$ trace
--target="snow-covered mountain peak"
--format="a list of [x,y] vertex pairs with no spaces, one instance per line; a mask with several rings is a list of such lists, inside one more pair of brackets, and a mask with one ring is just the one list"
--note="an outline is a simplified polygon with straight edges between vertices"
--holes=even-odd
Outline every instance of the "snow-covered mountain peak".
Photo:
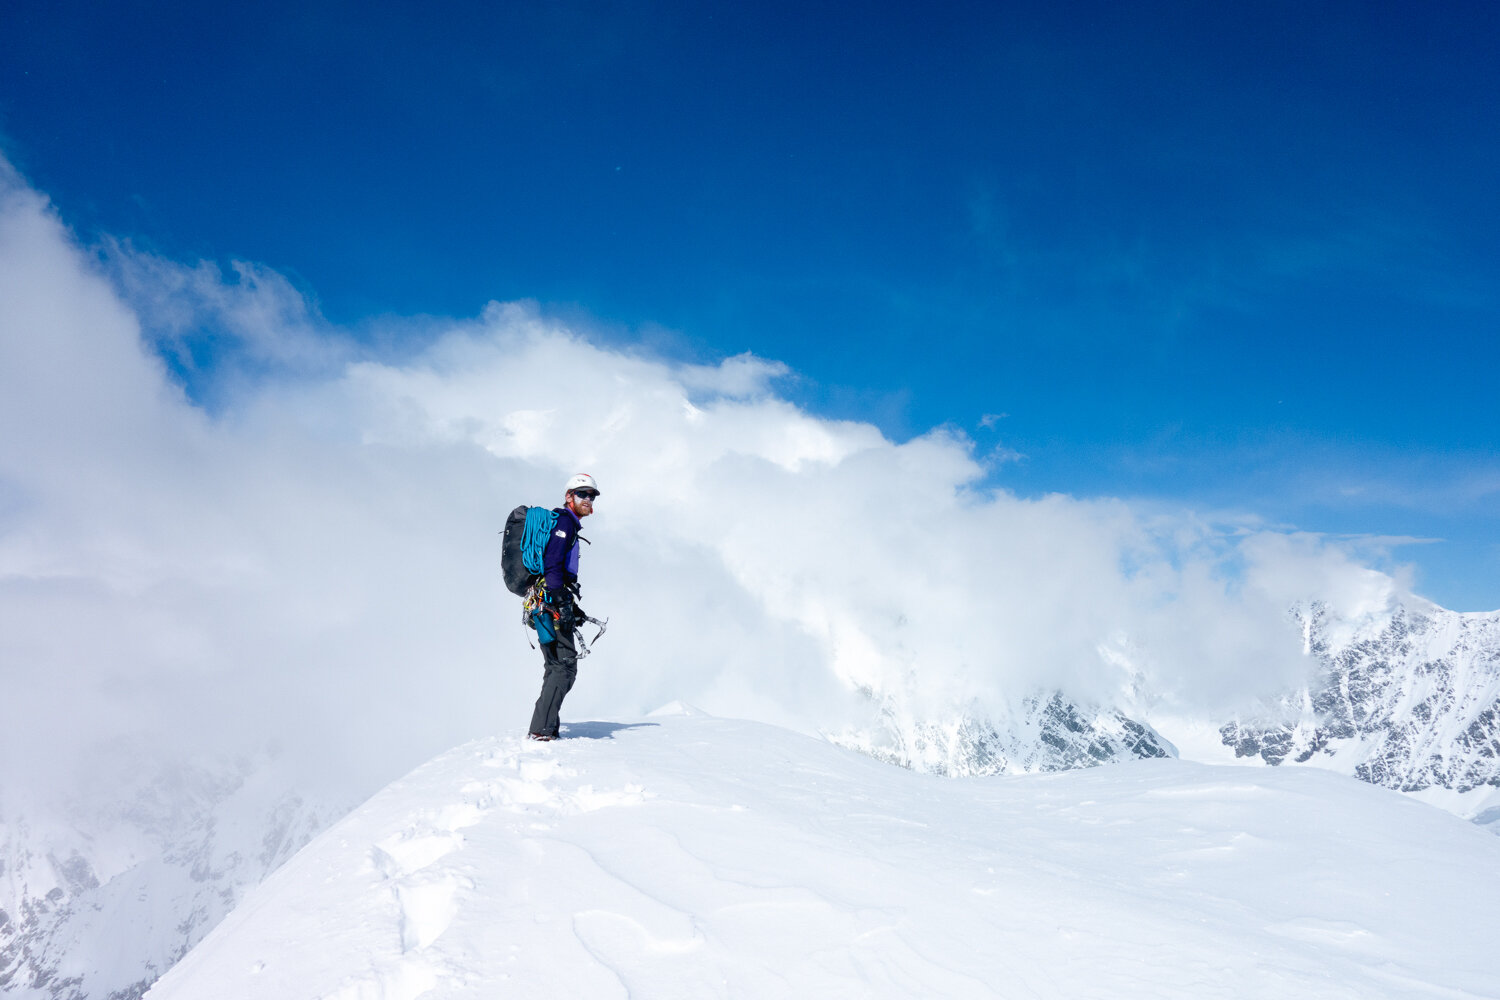
[[1308,651],[1320,665],[1308,685],[1222,726],[1223,741],[1242,757],[1258,757],[1269,763],[1309,763],[1349,773],[1367,781],[1408,792],[1440,789],[1473,799],[1470,809],[1445,803],[1466,816],[1490,803],[1500,789],[1500,613],[1458,613],[1415,601],[1378,620],[1352,622],[1335,617],[1323,603],[1300,609]]
[[948,780],[895,767],[783,729],[692,714],[661,714],[633,723],[576,723],[557,744],[491,737],[448,752],[383,790],[285,864],[148,993],[152,1000],[501,996],[800,997],[1227,997],[1372,998],[1500,993],[1500,973],[1489,956],[1500,913],[1500,839],[1405,797],[1321,770],[1215,767],[1162,758],[1051,774]]

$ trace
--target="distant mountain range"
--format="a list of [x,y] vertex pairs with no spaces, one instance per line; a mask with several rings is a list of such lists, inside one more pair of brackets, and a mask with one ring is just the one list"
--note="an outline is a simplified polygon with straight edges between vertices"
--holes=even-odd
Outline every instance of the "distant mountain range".
[[216,768],[175,768],[138,783],[109,802],[38,828],[15,801],[0,801],[0,992],[8,997],[59,1000],[135,1000],[231,910],[246,893],[356,803],[317,806],[271,782],[265,761],[239,761]]
[[1003,720],[969,715],[952,720],[899,722],[888,717],[883,731],[842,733],[833,737],[836,743],[896,765],[953,777],[969,777],[1003,773],[1030,773],[1068,770],[1133,758],[1155,758],[1175,756],[1173,745],[1145,724],[1117,709],[1080,702],[1055,691],[1023,698],[1018,712]]
[[[118,795],[114,804],[42,829],[17,802],[0,801],[0,991],[21,1000],[134,1000],[227,914],[246,892],[357,803],[317,803],[274,781],[264,761],[242,761],[217,768],[179,768]],[[1339,621],[1324,603],[1291,611],[1318,666],[1305,688],[1287,691],[1222,724],[1219,736],[1240,760],[1317,765],[1422,797],[1500,832],[1500,613],[1462,614],[1415,602],[1375,621]],[[1015,716],[1000,721],[971,718],[890,727],[878,739],[857,735],[835,740],[892,763],[953,776],[1067,770],[1125,759],[1176,756],[1172,743],[1124,709],[1085,703],[1055,692],[1029,697]]]
[[[1289,613],[1302,630],[1305,653],[1318,661],[1310,682],[1298,690],[1287,690],[1219,725],[1221,741],[1239,758],[1256,758],[1273,767],[1287,762],[1317,765],[1403,792],[1449,792],[1428,800],[1500,831],[1500,612],[1466,615],[1415,601],[1378,618],[1353,623],[1337,619],[1325,602],[1292,609]],[[1027,697],[1014,717],[915,722],[887,717],[883,733],[841,735],[836,742],[900,765],[953,776],[1066,770],[1124,759],[1177,756],[1173,743],[1125,709],[1073,699],[1057,691]]]

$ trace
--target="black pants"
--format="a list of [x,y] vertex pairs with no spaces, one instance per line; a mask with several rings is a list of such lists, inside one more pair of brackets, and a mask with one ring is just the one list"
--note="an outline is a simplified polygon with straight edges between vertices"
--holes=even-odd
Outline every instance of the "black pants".
[[564,698],[575,682],[577,671],[577,656],[573,633],[570,629],[558,628],[556,641],[541,644],[544,663],[544,676],[540,695],[536,703],[529,731],[533,735],[557,736],[559,732],[559,711]]

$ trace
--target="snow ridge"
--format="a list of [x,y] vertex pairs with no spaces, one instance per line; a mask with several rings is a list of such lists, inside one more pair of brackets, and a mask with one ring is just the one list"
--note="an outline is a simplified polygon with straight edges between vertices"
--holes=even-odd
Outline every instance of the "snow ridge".
[[996,776],[957,783],[895,767],[774,727],[688,714],[570,726],[558,744],[491,737],[448,752],[383,791],[308,846],[257,890],[148,994],[150,1000],[274,1000],[548,995],[623,998],[993,996],[1373,1000],[1421,995],[1491,996],[1500,991],[1489,938],[1500,917],[1500,841],[1455,818],[1381,789],[1315,769],[1213,767],[1164,758],[1043,775]]
[[[313,853],[297,872],[279,872],[267,882],[266,896],[306,880],[308,867],[317,875],[320,903],[345,914],[364,914],[387,928],[378,938],[399,942],[399,947],[365,950],[359,967],[307,994],[303,969],[288,977],[278,952],[306,945],[305,932],[334,949],[353,944],[369,926],[293,929],[249,965],[256,994],[275,997],[313,994],[324,1000],[411,1000],[435,988],[440,981],[461,981],[464,974],[435,947],[463,908],[473,906],[479,889],[465,831],[486,822],[522,834],[542,831],[559,819],[642,802],[644,790],[634,783],[604,790],[574,780],[578,774],[534,745],[514,740],[484,740],[441,756],[412,776],[394,784],[336,828],[336,849]],[[571,736],[606,739],[626,725],[598,723],[569,727]],[[253,903],[229,916],[216,936],[234,935],[239,924],[256,922],[258,907]],[[345,864],[350,843],[369,843],[358,863]],[[544,964],[546,955],[522,956],[512,944],[510,960]],[[180,964],[183,976],[192,977],[196,951]],[[150,996],[174,996],[166,980]]]

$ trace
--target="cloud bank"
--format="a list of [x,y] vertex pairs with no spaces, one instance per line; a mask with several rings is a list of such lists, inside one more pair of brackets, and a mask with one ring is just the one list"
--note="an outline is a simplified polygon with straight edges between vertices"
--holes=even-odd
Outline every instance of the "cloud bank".
[[[589,470],[604,489],[583,559],[584,607],[612,622],[596,656],[585,660],[565,718],[631,717],[673,700],[811,730],[890,726],[964,712],[999,716],[1038,687],[1146,710],[1219,711],[1296,679],[1307,666],[1287,606],[1317,596],[1351,618],[1385,609],[1404,589],[1328,540],[1112,499],[1020,498],[996,486],[964,434],[944,428],[898,443],[868,424],[822,419],[777,396],[786,366],[748,354],[701,366],[602,343],[523,304],[491,304],[476,318],[442,321],[394,353],[332,330],[283,278],[259,266],[176,265],[117,244],[83,249],[41,195],[5,166],[0,178],[0,656],[5,698],[0,791],[67,783],[104,749],[128,743],[162,757],[245,752],[274,742],[315,781],[366,789],[465,738],[524,727],[539,683],[539,660],[498,577],[499,527],[516,503],[556,503],[571,472]],[[173,374],[209,351],[218,399],[211,413],[188,397]]]

